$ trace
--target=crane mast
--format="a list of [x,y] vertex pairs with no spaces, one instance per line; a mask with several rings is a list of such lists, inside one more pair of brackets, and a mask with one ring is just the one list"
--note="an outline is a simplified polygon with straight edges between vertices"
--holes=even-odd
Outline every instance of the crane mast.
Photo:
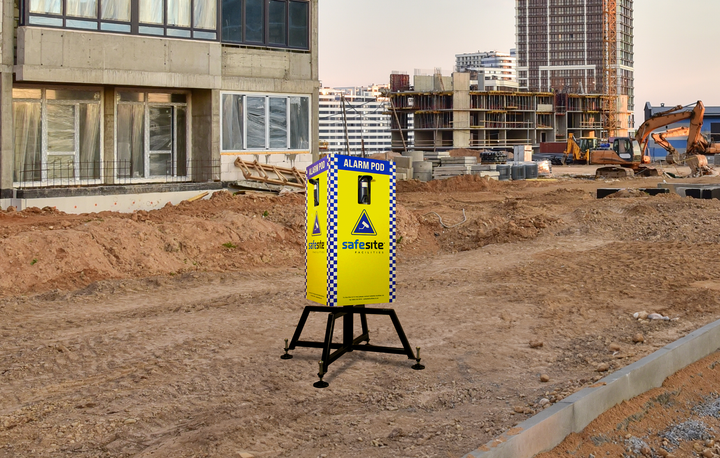
[[618,75],[617,56],[618,52],[617,47],[617,0],[603,0],[603,13],[602,17],[603,34],[602,67],[600,70],[604,83],[602,103],[603,113],[603,129],[607,134],[608,137],[615,137],[619,128],[618,109]]

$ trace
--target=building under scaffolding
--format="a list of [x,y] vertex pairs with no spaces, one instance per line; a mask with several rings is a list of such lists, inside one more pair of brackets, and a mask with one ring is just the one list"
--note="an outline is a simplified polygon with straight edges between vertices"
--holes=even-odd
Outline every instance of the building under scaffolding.
[[[403,144],[412,132],[414,138],[413,149],[427,151],[441,151],[456,148],[486,149],[493,148],[508,148],[520,145],[532,145],[537,148],[541,142],[565,141],[571,133],[576,137],[603,137],[603,100],[606,96],[599,94],[581,94],[542,92],[491,92],[470,90],[470,75],[466,73],[454,73],[451,78],[437,75],[430,79],[416,77],[415,86],[409,86],[408,79],[403,79],[398,75],[391,75],[390,105],[392,112],[392,149],[399,152],[404,148]],[[620,97],[619,111],[626,119],[629,115],[626,97]],[[627,128],[617,135],[627,135]]]
[[[558,91],[562,92],[617,95],[626,97],[630,113],[634,110],[633,0],[579,0],[575,1],[539,0],[516,0],[516,28],[518,63],[518,78],[520,87],[530,91]],[[607,113],[605,122],[613,124],[607,128],[612,132],[634,122],[632,118],[626,119],[620,116],[620,110],[615,111],[614,103],[622,104],[622,100],[613,98],[605,105],[614,112]]]

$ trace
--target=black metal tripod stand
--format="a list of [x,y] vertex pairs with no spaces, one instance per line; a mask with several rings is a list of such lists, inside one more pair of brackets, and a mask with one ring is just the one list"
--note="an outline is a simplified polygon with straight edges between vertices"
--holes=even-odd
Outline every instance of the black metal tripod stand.
[[[302,314],[290,344],[286,341],[285,354],[280,358],[285,359],[293,358],[288,352],[298,347],[323,348],[322,359],[319,363],[319,375],[320,380],[313,385],[317,388],[323,388],[330,385],[322,379],[327,372],[329,365],[346,353],[354,351],[364,351],[393,354],[402,354],[407,355],[408,359],[414,359],[417,363],[411,367],[416,370],[421,370],[425,368],[420,362],[420,348],[417,346],[417,356],[412,350],[394,309],[376,308],[367,308],[363,305],[334,307],[320,306],[306,306]],[[374,346],[369,343],[369,334],[367,322],[367,315],[385,315],[390,317],[403,347]],[[310,312],[328,313],[326,332],[324,341],[301,341],[300,337]],[[343,343],[332,343],[336,319],[343,317]],[[360,315],[362,334],[354,339],[354,315]]]

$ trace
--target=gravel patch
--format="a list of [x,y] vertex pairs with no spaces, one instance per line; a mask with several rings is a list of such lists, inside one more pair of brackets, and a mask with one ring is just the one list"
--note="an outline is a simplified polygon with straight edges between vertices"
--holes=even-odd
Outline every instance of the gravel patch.
[[710,439],[714,436],[710,433],[715,431],[714,430],[701,421],[694,420],[690,420],[674,426],[659,434],[660,436],[675,446],[679,446],[681,442],[686,441],[705,440]]

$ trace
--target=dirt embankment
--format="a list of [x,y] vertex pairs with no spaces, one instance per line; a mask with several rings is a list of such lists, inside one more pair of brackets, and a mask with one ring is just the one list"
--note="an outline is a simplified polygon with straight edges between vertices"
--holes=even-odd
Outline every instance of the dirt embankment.
[[[46,291],[52,289],[70,290],[84,287],[98,280],[132,278],[200,271],[242,271],[268,267],[299,267],[303,265],[304,221],[304,195],[271,196],[259,194],[233,195],[227,192],[213,194],[210,199],[167,206],[159,210],[129,214],[106,212],[77,215],[68,215],[50,208],[31,208],[21,212],[0,212],[0,271],[13,273],[0,276],[0,296]],[[443,249],[458,249],[451,240],[436,240],[437,223],[400,204],[398,208],[398,235],[400,256],[436,253]],[[482,222],[488,230],[470,229],[474,240],[462,243],[462,250],[498,241],[512,241],[533,236],[546,225],[546,217],[535,221],[499,221]],[[409,182],[401,184],[401,192],[492,191],[501,191],[503,186],[474,176],[433,183]]]

